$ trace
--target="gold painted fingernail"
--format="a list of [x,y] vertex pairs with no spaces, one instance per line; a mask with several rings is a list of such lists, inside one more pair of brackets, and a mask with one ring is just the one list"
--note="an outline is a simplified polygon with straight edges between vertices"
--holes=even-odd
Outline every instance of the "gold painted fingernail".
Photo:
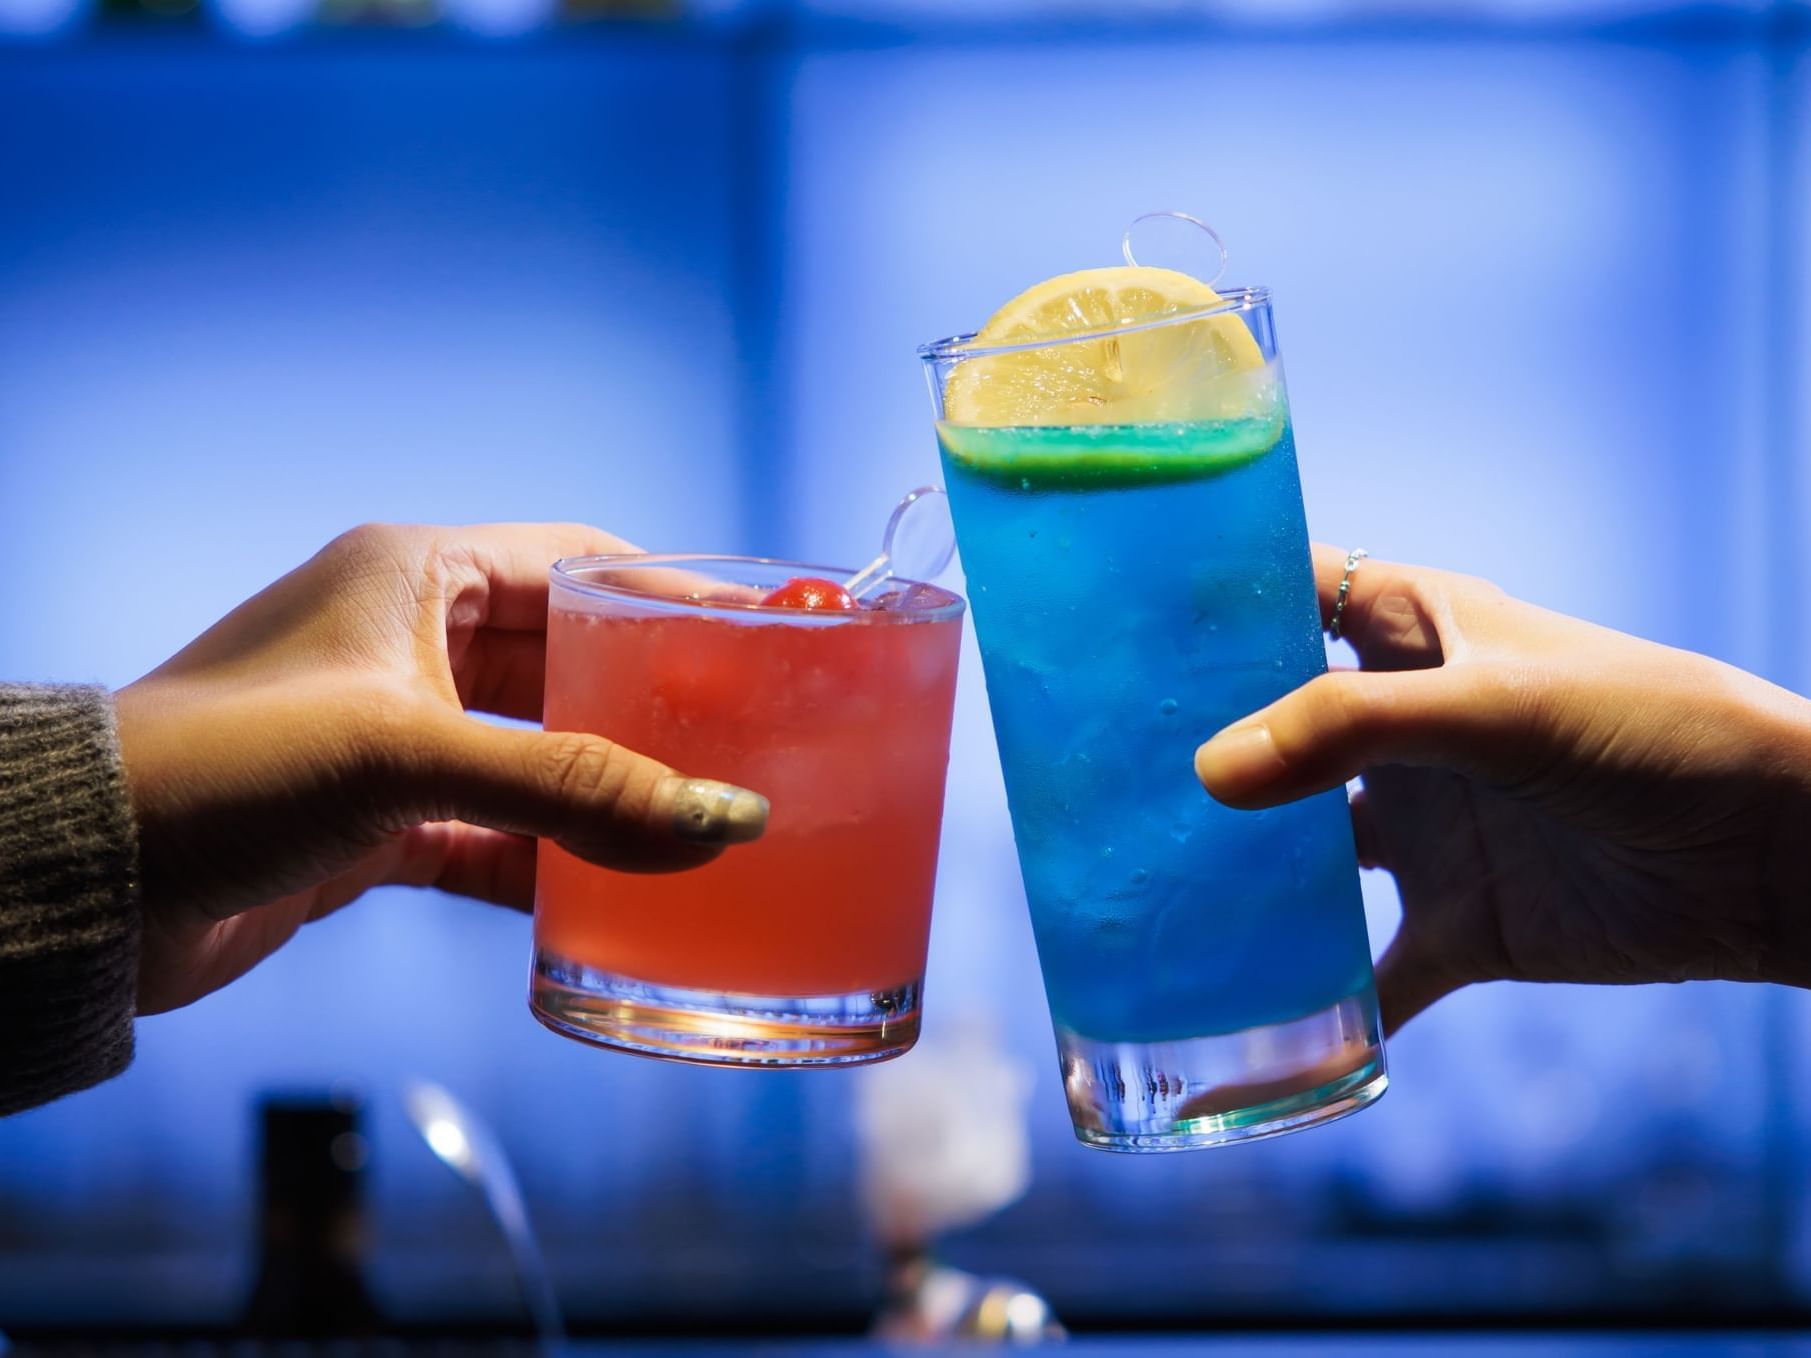
[[767,799],[749,790],[723,782],[705,779],[691,779],[675,776],[667,780],[667,790],[671,798],[673,831],[676,837],[692,843],[716,845],[741,844],[760,838],[765,829],[770,807]]

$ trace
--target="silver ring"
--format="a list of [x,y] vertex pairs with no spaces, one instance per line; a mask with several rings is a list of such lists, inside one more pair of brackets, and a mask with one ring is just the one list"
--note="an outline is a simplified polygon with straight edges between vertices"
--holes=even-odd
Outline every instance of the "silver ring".
[[1336,641],[1340,639],[1342,618],[1347,603],[1351,579],[1359,563],[1368,557],[1370,553],[1361,547],[1356,547],[1348,553],[1328,627],[1329,636]]

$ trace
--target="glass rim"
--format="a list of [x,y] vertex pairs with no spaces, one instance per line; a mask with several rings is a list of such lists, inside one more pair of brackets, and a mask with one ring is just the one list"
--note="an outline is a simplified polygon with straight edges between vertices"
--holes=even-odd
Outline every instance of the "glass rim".
[[811,620],[813,625],[840,625],[884,619],[891,623],[942,621],[963,615],[967,602],[954,591],[933,583],[895,575],[886,578],[903,585],[934,590],[948,601],[920,610],[859,609],[851,610],[810,610],[729,600],[687,599],[582,579],[573,572],[603,566],[684,568],[689,565],[745,565],[783,567],[798,575],[812,575],[843,583],[857,574],[855,569],[756,556],[710,553],[609,553],[565,557],[555,560],[549,569],[550,580],[584,595],[660,606],[675,612],[707,615],[716,613]]
[[916,352],[922,361],[931,363],[1021,352],[1147,331],[1175,324],[1187,323],[1212,315],[1244,312],[1268,305],[1273,295],[1267,286],[1234,286],[1224,290],[1218,303],[1168,314],[1148,320],[1083,332],[1038,338],[1006,344],[974,344],[979,332],[973,331],[932,341],[918,347]]

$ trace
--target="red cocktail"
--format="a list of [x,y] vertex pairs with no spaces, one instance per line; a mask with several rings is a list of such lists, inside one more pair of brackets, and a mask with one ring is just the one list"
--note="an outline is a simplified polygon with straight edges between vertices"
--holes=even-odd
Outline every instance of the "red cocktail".
[[910,1048],[917,1036],[963,606],[956,596],[930,586],[890,580],[879,598],[851,608],[821,607],[810,590],[774,594],[777,600],[807,599],[806,607],[760,603],[795,576],[837,574],[820,568],[733,558],[605,557],[561,562],[554,568],[548,625],[545,727],[601,734],[692,775],[723,780],[765,795],[772,806],[764,836],[690,872],[653,876],[603,870],[543,841],[538,864],[532,1009],[543,1022],[568,1036],[651,1055],[729,1064],[796,1065],[879,1060]]

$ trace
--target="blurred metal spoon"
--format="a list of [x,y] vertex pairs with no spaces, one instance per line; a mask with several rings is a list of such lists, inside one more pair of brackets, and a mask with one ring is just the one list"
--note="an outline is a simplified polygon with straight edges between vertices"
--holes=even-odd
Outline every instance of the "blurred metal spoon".
[[531,1226],[517,1180],[506,1154],[483,1120],[455,1100],[443,1087],[427,1081],[411,1081],[404,1089],[404,1102],[409,1118],[436,1157],[480,1192],[507,1243],[522,1300],[530,1315],[542,1353],[557,1354],[565,1342],[564,1327],[551,1277]]

